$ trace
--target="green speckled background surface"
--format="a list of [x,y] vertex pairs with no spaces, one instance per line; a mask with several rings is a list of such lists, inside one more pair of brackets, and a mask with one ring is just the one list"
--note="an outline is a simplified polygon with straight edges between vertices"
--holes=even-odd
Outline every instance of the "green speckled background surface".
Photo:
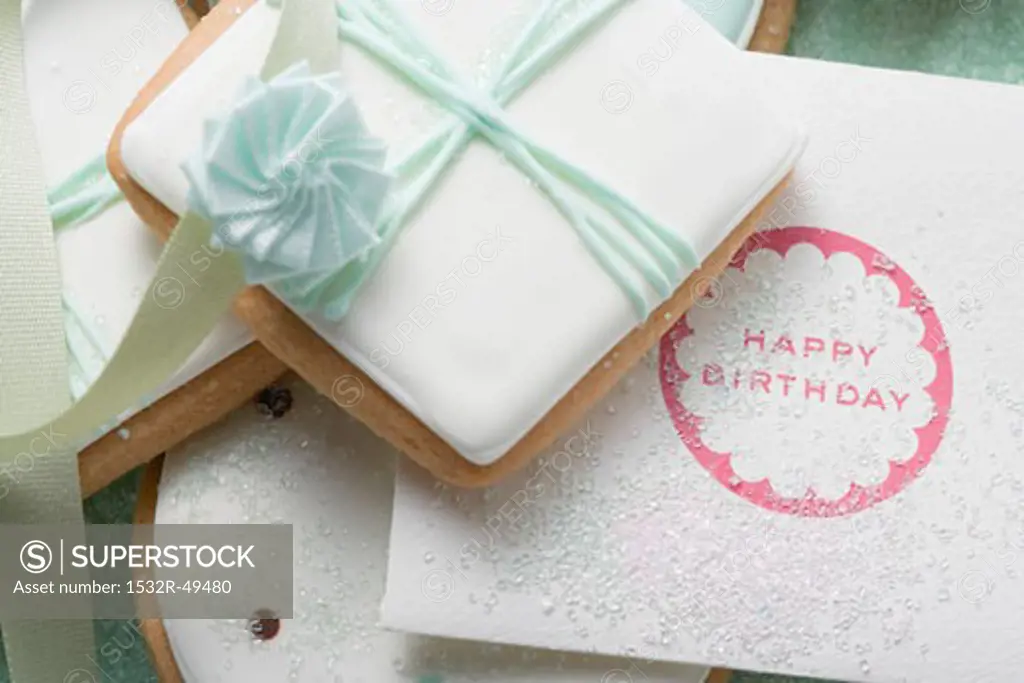
[[[1024,83],[1024,0],[801,0],[789,52],[797,56],[1013,83]],[[97,622],[97,643],[115,642],[122,655],[117,661],[103,662],[105,683],[155,683],[156,678],[149,667],[141,637],[125,622]],[[136,473],[124,478],[86,503],[87,518],[94,523],[126,523],[131,521],[138,478]],[[742,672],[734,675],[733,683],[812,683],[806,679],[793,679]],[[0,683],[7,683],[6,666],[0,649]]]

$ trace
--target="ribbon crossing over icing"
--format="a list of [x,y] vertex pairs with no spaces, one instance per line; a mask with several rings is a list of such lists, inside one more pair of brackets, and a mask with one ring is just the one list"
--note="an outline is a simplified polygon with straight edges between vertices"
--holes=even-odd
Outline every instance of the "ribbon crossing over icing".
[[[580,6],[578,0],[543,0],[489,86],[482,89],[458,74],[424,41],[390,0],[346,0],[337,3],[339,36],[378,59],[455,116],[408,153],[384,169],[403,182],[387,198],[376,226],[377,240],[337,269],[293,269],[290,274],[278,272],[272,289],[302,311],[319,311],[332,320],[345,315],[359,289],[373,274],[411,215],[431,192],[447,167],[476,135],[482,136],[525,174],[547,197],[574,229],[591,254],[627,296],[642,321],[654,306],[646,295],[648,287],[656,293],[660,304],[700,262],[693,249],[679,233],[664,225],[625,196],[536,141],[507,118],[502,108],[557,62],[577,43],[630,0],[591,0],[567,26],[562,16]],[[236,246],[250,261],[264,255],[255,253],[252,241]],[[321,241],[312,225],[304,243]],[[205,186],[193,184],[193,191],[202,193]],[[349,229],[338,225],[339,235]],[[257,242],[272,243],[271,236]],[[236,149],[233,157],[244,156]],[[203,175],[192,172],[193,180]]]
[[124,199],[120,190],[107,171],[104,156],[98,156],[54,187],[47,194],[54,230],[79,224],[94,218]]

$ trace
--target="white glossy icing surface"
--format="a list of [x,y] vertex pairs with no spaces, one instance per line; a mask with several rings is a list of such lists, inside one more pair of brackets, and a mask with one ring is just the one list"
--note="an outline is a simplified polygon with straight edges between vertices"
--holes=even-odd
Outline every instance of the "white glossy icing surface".
[[[378,606],[383,595],[393,492],[395,453],[350,417],[339,415],[330,400],[316,395],[308,386],[295,382],[293,409],[280,420],[266,420],[252,406],[236,412],[224,423],[202,433],[167,457],[161,482],[156,523],[289,523],[294,529],[294,619],[282,620],[278,637],[262,643],[254,640],[241,620],[171,620],[164,622],[178,667],[187,683],[248,683],[252,681],[291,681],[365,683],[587,683],[627,681],[620,672],[630,672],[654,683],[699,683],[707,671],[701,667],[642,663],[642,670],[625,660],[423,637],[378,628]],[[420,558],[424,571],[443,568],[443,558]],[[268,606],[252,605],[254,612]]]
[[[465,457],[479,464],[495,461],[522,436],[637,322],[625,296],[610,280],[550,203],[488,145],[476,140],[455,164],[413,220],[341,324],[307,315],[309,324]],[[677,0],[635,0],[538,81],[508,108],[513,119],[542,142],[604,179],[687,238],[703,259],[786,172],[800,151],[801,134],[776,116],[744,67],[744,56]],[[202,120],[226,109],[244,76],[255,73],[275,31],[276,11],[259,3],[186,71],[125,133],[123,158],[134,177],[173,211],[182,211],[187,187],[179,164],[198,144]],[[430,14],[418,0],[400,0],[415,23],[452,62],[478,70],[512,38],[533,3],[455,3],[445,14]],[[347,45],[340,68],[359,101],[370,129],[399,150],[429,131],[440,113],[359,51]],[[668,34],[675,54],[648,77],[637,58]]]
[[[188,32],[174,0],[38,0],[25,3],[26,79],[48,182],[52,187],[86,163],[104,153],[113,128],[134,96]],[[79,226],[62,230],[57,243],[65,292],[107,356],[116,348],[149,286],[160,250],[159,242],[124,203]],[[169,392],[247,343],[250,334],[233,319],[220,325],[160,394]],[[183,286],[188,284],[186,274],[181,275]]]

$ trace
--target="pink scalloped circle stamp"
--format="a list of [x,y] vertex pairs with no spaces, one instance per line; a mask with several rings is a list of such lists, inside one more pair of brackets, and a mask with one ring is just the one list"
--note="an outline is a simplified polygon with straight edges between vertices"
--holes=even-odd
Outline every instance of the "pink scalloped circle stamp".
[[875,248],[848,235],[819,228],[791,227],[753,235],[697,304],[661,340],[659,366],[663,396],[679,437],[695,458],[722,486],[749,502],[774,512],[811,517],[834,517],[860,512],[901,492],[925,471],[941,442],[948,420],[953,388],[952,361],[943,327],[929,300],[907,272]]

